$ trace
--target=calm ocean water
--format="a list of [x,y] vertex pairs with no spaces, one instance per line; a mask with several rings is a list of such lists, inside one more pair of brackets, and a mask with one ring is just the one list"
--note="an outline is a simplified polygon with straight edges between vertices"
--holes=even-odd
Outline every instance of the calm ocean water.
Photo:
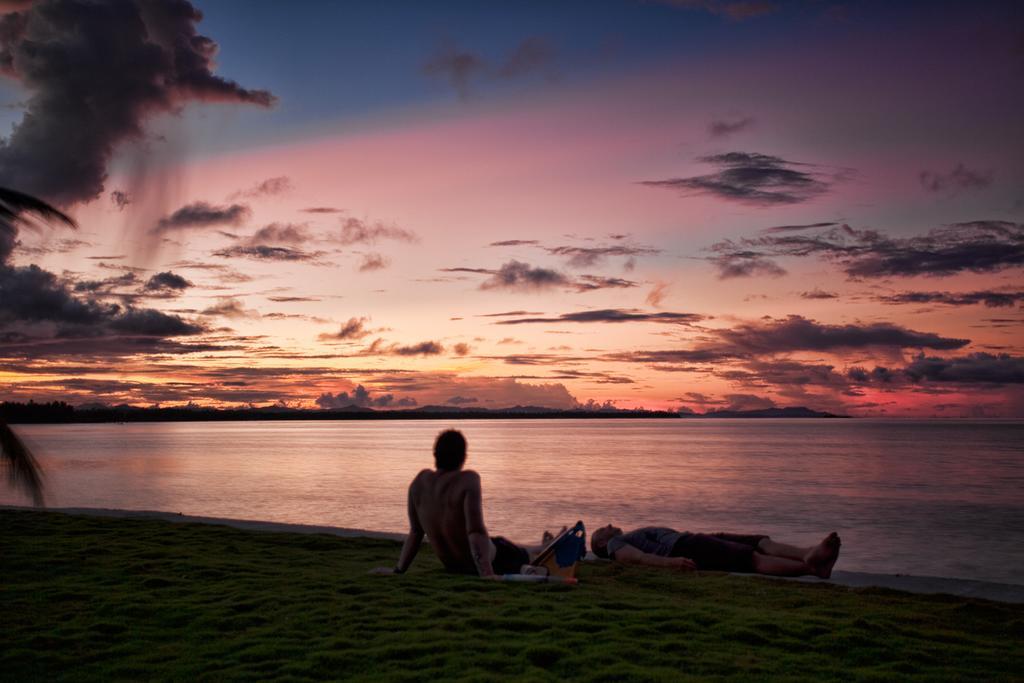
[[[533,543],[543,530],[583,519],[590,528],[610,522],[627,528],[654,524],[698,531],[762,532],[799,545],[816,542],[828,531],[837,530],[845,540],[838,569],[967,578],[1024,584],[1024,421],[968,421],[774,420],[667,420],[353,421],[176,423],[18,426],[47,472],[48,505],[163,510],[188,514],[405,531],[405,490],[413,475],[432,464],[431,447],[436,432],[449,427],[461,428],[469,440],[468,466],[480,472],[484,481],[485,515],[490,532]],[[26,504],[24,499],[0,486],[0,503]]]

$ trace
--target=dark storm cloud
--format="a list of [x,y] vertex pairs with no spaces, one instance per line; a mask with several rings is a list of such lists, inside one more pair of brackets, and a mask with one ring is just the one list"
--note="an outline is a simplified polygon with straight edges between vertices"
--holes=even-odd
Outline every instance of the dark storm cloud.
[[[719,267],[721,277],[734,277],[738,274],[772,274],[772,267],[782,271],[770,258],[816,256],[838,263],[851,278],[867,278],[897,276],[944,276],[966,271],[978,273],[994,272],[1024,265],[1024,224],[1002,221],[987,220],[958,223],[935,229],[924,235],[905,238],[890,237],[874,230],[857,230],[845,224],[814,235],[770,235],[717,242],[708,249],[715,254],[708,259]],[[759,264],[753,269],[744,267],[750,263]]]
[[[690,349],[639,350],[602,355],[602,360],[649,364],[654,369],[672,371],[693,370],[698,363],[718,363],[732,360],[755,364],[772,360],[776,356],[795,352],[808,351],[831,353],[861,349],[891,350],[918,349],[954,350],[966,346],[970,340],[948,338],[887,323],[836,325],[824,324],[798,316],[794,315],[781,319],[770,319],[709,331],[710,336],[703,339]],[[757,371],[749,369],[744,372],[733,379],[754,377]],[[784,367],[775,364],[776,369],[793,370],[794,366]],[[768,369],[773,366],[761,365],[760,369]]]
[[1011,307],[1020,302],[1024,302],[1024,291],[1005,291],[983,290],[977,291],[957,293],[934,291],[912,291],[877,297],[878,301],[890,304],[939,304],[953,306],[966,306],[983,304],[987,307]]
[[478,403],[478,399],[473,397],[453,396],[446,401],[446,403],[457,406],[462,405]]
[[604,247],[582,247],[561,246],[544,249],[549,253],[553,255],[566,258],[568,266],[575,267],[589,267],[599,264],[609,257],[614,256],[633,257],[637,256],[658,254],[661,250],[645,247],[616,246]]
[[970,340],[943,337],[932,333],[915,331],[904,327],[888,323],[834,325],[824,324],[796,315],[791,315],[782,319],[772,319],[739,325],[732,328],[714,331],[720,340],[731,347],[755,355],[762,355],[801,351],[831,351],[843,349],[859,349],[876,347],[950,350],[965,347]]
[[919,382],[951,383],[1018,384],[1024,383],[1024,357],[1001,354],[975,353],[960,357],[945,358],[918,356],[902,371],[912,380]]
[[[91,297],[86,287],[86,296],[77,296],[52,273],[33,265],[19,268],[0,266],[0,337],[30,346],[36,344],[41,355],[47,351],[43,347],[52,340],[80,340],[88,338],[115,337],[126,335],[157,338],[193,335],[203,332],[203,327],[177,316],[150,309],[139,309],[101,302]],[[113,353],[117,344],[111,342],[107,345]],[[74,354],[73,347],[64,350]]]
[[721,119],[713,120],[708,127],[709,135],[713,138],[723,138],[751,127],[754,123],[753,117],[741,117],[743,118]]
[[364,338],[371,333],[365,326],[369,318],[363,317],[358,318],[352,317],[345,323],[341,327],[337,333],[324,333],[319,335],[319,339],[323,341],[334,340],[358,340]]
[[204,201],[199,201],[184,206],[159,220],[157,226],[157,230],[166,230],[209,227],[219,225],[238,225],[244,222],[251,214],[249,207],[243,204],[236,204],[216,206]]
[[404,397],[397,400],[393,394],[386,394],[372,398],[369,391],[361,383],[352,391],[351,395],[347,392],[342,391],[335,394],[328,392],[321,394],[315,401],[316,405],[324,409],[337,409],[351,406],[384,408],[395,407],[411,407],[417,405],[416,400],[410,397]]
[[109,163],[119,143],[143,138],[146,120],[164,113],[177,113],[188,101],[229,102],[271,106],[276,99],[266,90],[250,90],[211,73],[217,44],[195,31],[202,14],[185,0],[167,0],[162,2],[41,0],[25,10],[0,16],[0,70],[19,81],[28,93],[27,111],[10,136],[0,143],[0,186],[15,187],[63,206],[91,200],[103,193]]
[[919,173],[919,180],[925,189],[935,193],[954,192],[961,190],[980,189],[988,187],[992,184],[993,176],[992,172],[975,171],[968,168],[962,163],[958,163],[950,172],[944,173],[926,170]]
[[170,271],[164,271],[151,276],[144,286],[145,290],[184,290],[194,285],[185,278]]
[[555,317],[549,317],[519,318],[499,321],[494,324],[505,325],[570,322],[575,323],[612,323],[635,322],[653,322],[675,324],[688,324],[704,320],[705,316],[689,313],[658,312],[647,313],[634,309],[602,309],[580,312],[568,313]]
[[705,194],[731,201],[757,206],[767,206],[802,203],[826,192],[837,177],[811,170],[818,167],[808,164],[788,161],[776,156],[743,152],[731,152],[701,157],[700,161],[719,167],[719,172],[705,175],[650,181],[640,181],[642,185],[677,190],[688,196]]
[[197,334],[204,330],[200,326],[190,323],[175,315],[169,315],[153,309],[126,309],[118,315],[113,317],[108,324],[111,329],[122,333],[136,335],[162,337],[168,337]]
[[378,222],[370,223],[354,218],[348,218],[343,221],[341,233],[333,239],[342,245],[363,244],[373,245],[382,240],[391,240],[414,243],[419,241],[419,237],[413,232],[399,227]]
[[283,194],[289,192],[293,187],[290,179],[286,176],[280,176],[267,179],[243,190],[240,190],[232,194],[229,199],[243,198],[252,199]]
[[718,377],[749,386],[773,385],[778,386],[792,385],[797,386],[823,386],[843,389],[848,384],[846,376],[836,372],[833,365],[818,363],[805,363],[787,360],[771,360],[767,361],[753,360],[743,364],[744,370],[727,370],[716,373]]
[[[978,388],[991,388],[1024,383],[1024,358],[1007,354],[973,353],[964,356],[944,357],[927,356],[921,352],[901,368],[877,367],[871,370],[855,367],[843,373],[837,372],[833,365],[784,359],[743,359],[739,368],[715,371],[715,376],[750,389],[772,388],[781,395],[796,400],[835,403],[836,408],[842,408],[842,401],[836,402],[840,396],[861,396],[863,386],[872,386],[882,390],[906,390],[930,392],[957,390],[956,385],[968,385]],[[815,393],[808,392],[813,388],[824,389]]]
[[80,299],[72,295],[54,274],[33,265],[21,268],[1,267],[0,275],[0,319],[3,323],[49,321],[61,324],[82,325],[101,324],[115,317],[121,310],[115,305],[101,303],[91,299]]
[[188,354],[241,350],[240,347],[219,343],[190,342],[184,343],[164,337],[109,333],[98,336],[63,338],[17,335],[8,335],[0,332],[0,357],[11,359],[20,359],[31,365],[41,359],[71,358],[81,362],[89,360],[105,363],[117,358],[129,359],[140,356],[170,355],[177,356]]
[[1024,383],[1024,357],[1007,354],[994,354],[979,352],[957,357],[931,357],[920,354],[903,368],[874,367],[871,371],[858,367],[851,368],[847,373],[849,381],[857,385],[898,386],[909,384],[934,384],[999,385]]
[[923,236],[903,239],[882,237],[870,231],[855,231],[852,256],[846,249],[848,245],[841,241],[824,245],[825,253],[835,255],[845,267],[847,274],[856,277],[871,277],[929,275],[934,276],[949,275],[964,271],[980,273],[991,272],[1024,265],[1024,225],[1003,221],[976,221],[954,224],[948,227],[936,229]]
[[302,250],[285,247],[262,245],[236,245],[211,252],[215,256],[226,258],[245,258],[260,261],[313,262],[317,262],[325,253],[321,251],[308,252]]

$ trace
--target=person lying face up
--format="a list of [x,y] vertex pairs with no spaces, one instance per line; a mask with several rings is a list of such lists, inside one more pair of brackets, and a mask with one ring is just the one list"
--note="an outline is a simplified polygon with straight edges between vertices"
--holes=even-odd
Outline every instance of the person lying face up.
[[838,534],[832,532],[817,545],[804,547],[778,542],[763,534],[696,533],[664,527],[645,527],[626,532],[611,523],[594,531],[591,537],[591,549],[597,556],[619,562],[681,571],[710,570],[785,576],[811,575],[826,579],[831,576],[832,569],[838,558],[841,542]]

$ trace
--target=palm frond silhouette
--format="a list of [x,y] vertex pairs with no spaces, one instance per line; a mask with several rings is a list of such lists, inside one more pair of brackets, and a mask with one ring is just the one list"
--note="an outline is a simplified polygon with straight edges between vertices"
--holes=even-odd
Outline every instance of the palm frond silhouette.
[[[0,242],[7,242],[0,245],[0,268],[9,267],[6,261],[13,246],[19,224],[33,224],[33,220],[62,223],[70,227],[77,227],[74,220],[61,211],[42,200],[15,190],[0,187]],[[42,474],[37,461],[29,449],[8,424],[0,419],[0,463],[7,472],[7,479],[12,486],[25,492],[32,498],[35,505],[40,506],[44,503],[44,487]]]

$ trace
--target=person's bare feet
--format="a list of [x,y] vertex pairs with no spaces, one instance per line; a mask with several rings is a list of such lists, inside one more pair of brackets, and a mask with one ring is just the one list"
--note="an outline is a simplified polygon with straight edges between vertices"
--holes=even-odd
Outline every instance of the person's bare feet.
[[838,558],[842,541],[836,532],[832,532],[818,545],[811,549],[804,560],[816,576],[825,579],[830,578],[833,567]]

